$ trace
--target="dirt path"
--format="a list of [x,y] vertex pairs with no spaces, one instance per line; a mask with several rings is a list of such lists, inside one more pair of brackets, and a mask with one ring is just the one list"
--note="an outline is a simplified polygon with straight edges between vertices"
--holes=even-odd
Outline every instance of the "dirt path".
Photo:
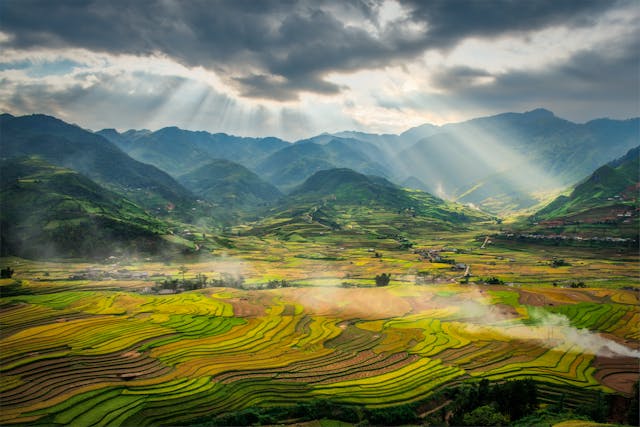
[[422,413],[418,415],[420,419],[421,418],[424,418],[440,410],[448,405],[452,402],[454,402],[451,400],[447,400],[449,401],[446,401],[442,404],[432,409]]

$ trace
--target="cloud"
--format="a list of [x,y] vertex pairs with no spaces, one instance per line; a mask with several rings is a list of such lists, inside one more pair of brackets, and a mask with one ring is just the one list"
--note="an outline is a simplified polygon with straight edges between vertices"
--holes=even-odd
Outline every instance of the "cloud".
[[524,110],[537,107],[542,105],[555,111],[562,111],[564,116],[576,120],[586,120],[601,115],[603,110],[614,116],[624,116],[639,109],[637,95],[640,91],[640,80],[638,76],[640,69],[640,31],[636,31],[634,36],[628,38],[629,42],[618,45],[599,45],[576,52],[564,61],[539,69],[515,69],[493,74],[482,70],[459,67],[444,69],[437,73],[433,81],[438,88],[444,91],[449,99],[460,104],[480,105],[499,111],[509,109],[517,109]]
[[2,1],[0,12],[2,19],[2,47],[17,49],[47,48],[51,49],[80,48],[117,55],[165,56],[189,67],[203,67],[216,73],[243,96],[285,101],[297,100],[304,91],[331,96],[346,89],[328,80],[330,73],[347,73],[365,69],[378,69],[408,61],[431,49],[450,49],[468,37],[496,37],[507,34],[527,32],[552,26],[587,26],[602,12],[625,4],[595,0],[521,2],[504,0],[486,1],[403,1],[398,3],[377,1],[258,1],[203,1],[152,0],[126,1],[79,0],[59,2],[42,0]]
[[[103,61],[89,55],[71,72],[63,75],[53,74],[42,77],[31,73],[32,67],[22,64],[20,56],[7,63],[0,64],[0,102],[0,111],[18,115],[37,112],[52,115],[94,130],[116,127],[120,130],[147,128],[154,130],[167,126],[179,126],[186,129],[228,133],[245,136],[278,136],[288,140],[307,138],[320,132],[354,127],[354,122],[332,103],[314,99],[303,99],[294,106],[276,103],[259,103],[233,97],[215,87],[219,84],[210,81],[211,75],[204,70],[193,73],[167,61],[153,59],[131,63],[131,58],[116,58],[98,55]],[[71,59],[47,56],[35,69],[40,70],[52,66],[55,70],[72,63]],[[83,55],[72,55],[74,62]]]
[[411,20],[429,23],[428,37],[429,44],[440,48],[451,47],[468,37],[496,37],[508,34],[538,30],[553,26],[578,27],[588,26],[594,23],[595,17],[611,8],[622,5],[622,2],[605,2],[598,0],[543,0],[531,1],[503,0],[481,1],[455,0],[439,0],[427,2],[416,0],[408,0],[403,2],[411,8]]
[[432,80],[433,84],[437,87],[449,90],[459,89],[461,88],[465,89],[482,83],[486,81],[484,78],[492,77],[491,73],[485,70],[464,66],[455,66],[440,70],[433,75]]
[[298,100],[298,91],[309,91],[326,95],[339,93],[340,89],[338,85],[325,81],[313,75],[304,75],[287,78],[276,76],[261,74],[242,77],[238,77],[233,79],[239,86],[241,95],[248,97],[268,99],[280,101],[285,101]]

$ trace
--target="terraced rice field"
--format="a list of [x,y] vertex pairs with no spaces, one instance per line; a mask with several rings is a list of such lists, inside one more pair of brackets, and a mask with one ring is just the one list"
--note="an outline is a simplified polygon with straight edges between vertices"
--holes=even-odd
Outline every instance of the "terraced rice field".
[[543,401],[553,401],[561,389],[569,406],[588,402],[588,390],[629,394],[633,381],[638,379],[639,311],[635,292],[622,290],[541,288],[442,284],[425,286],[398,283],[382,288],[301,287],[271,290],[243,290],[212,288],[173,295],[151,295],[125,291],[79,290],[2,298],[0,309],[1,380],[0,385],[0,424],[94,426],[185,424],[196,417],[232,411],[258,405],[288,405],[326,397],[338,402],[378,407],[422,400],[446,386],[486,378],[495,381],[527,377],[536,380]]

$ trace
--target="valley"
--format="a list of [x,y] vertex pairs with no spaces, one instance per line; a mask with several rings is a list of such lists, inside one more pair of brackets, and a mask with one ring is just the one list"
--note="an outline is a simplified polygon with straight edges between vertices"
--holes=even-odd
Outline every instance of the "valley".
[[[246,138],[177,129],[91,132],[49,116],[2,116],[0,304],[0,424],[9,425],[139,426],[292,424],[385,425],[473,425],[490,415],[494,424],[525,425],[580,420],[633,425],[640,373],[640,314],[638,172],[639,153],[633,133],[637,120],[606,123],[618,131],[598,136],[602,126],[571,124],[544,110],[519,114],[511,113],[443,127],[422,126],[396,136],[345,132],[290,143],[274,138]],[[526,155],[545,162],[545,179],[539,179],[542,168],[505,169],[487,157],[487,151],[468,147],[475,140],[467,133],[482,128],[481,142],[516,166]],[[564,145],[559,147],[550,122],[560,126]],[[554,145],[560,152],[564,167],[553,166],[559,159],[546,151]],[[591,154],[570,160],[567,153],[578,148]]]

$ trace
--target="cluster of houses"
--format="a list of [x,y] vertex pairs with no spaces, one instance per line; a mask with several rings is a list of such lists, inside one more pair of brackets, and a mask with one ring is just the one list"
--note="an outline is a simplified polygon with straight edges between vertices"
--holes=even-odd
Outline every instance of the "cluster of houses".
[[96,281],[105,280],[149,280],[150,276],[148,272],[131,271],[126,269],[112,270],[107,271],[101,269],[93,268],[74,273],[67,278],[70,280],[92,280]]
[[533,223],[533,225],[538,225],[550,228],[569,225],[588,224],[616,224],[621,222],[626,224],[631,223],[632,218],[640,213],[640,207],[634,209],[630,207],[625,209],[619,208],[613,209],[601,215],[596,215],[589,217],[584,217],[572,219],[557,219],[545,220]]
[[593,236],[595,237],[586,237],[565,235],[553,234],[545,235],[547,234],[535,234],[525,233],[521,234],[513,233],[501,233],[493,236],[493,237],[498,239],[517,240],[519,239],[524,240],[540,240],[573,241],[596,242],[621,243],[631,243],[637,241],[633,238],[613,237],[609,236],[603,237]]
[[440,249],[428,249],[414,250],[414,254],[419,255],[423,260],[427,260],[433,263],[439,263],[450,264],[452,270],[465,271],[469,268],[465,263],[460,263],[456,262],[453,258],[449,258],[445,256],[441,255],[441,252],[447,252],[458,253],[458,249],[454,248],[444,248]]

